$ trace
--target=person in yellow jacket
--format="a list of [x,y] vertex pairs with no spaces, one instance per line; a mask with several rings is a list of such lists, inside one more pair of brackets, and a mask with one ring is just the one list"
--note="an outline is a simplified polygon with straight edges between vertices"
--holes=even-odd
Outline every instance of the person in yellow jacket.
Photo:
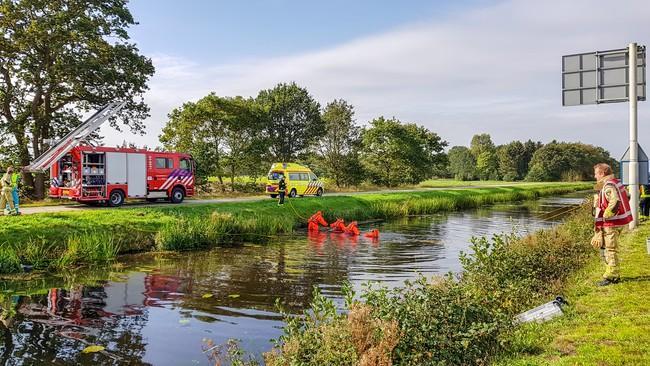
[[7,203],[9,207],[9,215],[16,215],[17,213],[14,206],[13,197],[13,187],[12,183],[13,167],[9,166],[6,173],[0,179],[0,216],[4,215],[4,211]]
[[650,217],[650,185],[644,184],[645,185],[640,185],[640,201],[641,217],[646,218]]
[[21,179],[21,174],[18,172],[14,171],[11,177],[12,187],[13,187],[12,194],[15,211],[18,214],[20,214],[19,207],[19,187]]

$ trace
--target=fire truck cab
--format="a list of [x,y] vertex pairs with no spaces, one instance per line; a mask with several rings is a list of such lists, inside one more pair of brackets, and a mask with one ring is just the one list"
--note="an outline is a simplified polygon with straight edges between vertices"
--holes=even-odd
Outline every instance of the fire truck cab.
[[84,203],[106,202],[111,206],[121,206],[127,198],[142,198],[152,201],[165,198],[174,203],[181,203],[185,197],[194,195],[194,161],[189,154],[166,152],[160,152],[138,149],[110,147],[77,146],[64,155],[50,167],[50,176],[51,180],[50,197],[71,199]]
[[150,201],[161,199],[167,199],[174,203],[181,203],[185,197],[194,196],[195,166],[191,155],[173,152],[162,152],[140,149],[96,146],[88,141],[88,137],[106,121],[117,113],[127,103],[123,102],[113,102],[108,104],[55,143],[23,170],[30,172],[41,172],[50,171],[51,185],[49,193],[50,197],[70,199],[89,204],[103,202],[111,206],[121,206],[127,198],[141,198]]

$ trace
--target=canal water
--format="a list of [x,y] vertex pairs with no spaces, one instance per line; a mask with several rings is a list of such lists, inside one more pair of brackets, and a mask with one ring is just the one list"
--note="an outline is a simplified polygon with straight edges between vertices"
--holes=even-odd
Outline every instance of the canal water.
[[[68,272],[56,277],[36,277],[28,281],[3,281],[0,286],[0,304],[3,308],[0,341],[0,364],[17,365],[93,365],[99,364],[210,365],[203,351],[208,340],[220,345],[232,338],[241,340],[243,349],[258,356],[272,347],[271,339],[281,336],[283,321],[274,304],[278,298],[291,313],[298,313],[308,307],[314,286],[337,303],[341,303],[341,285],[348,280],[358,291],[367,281],[378,281],[390,287],[398,286],[420,274],[430,275],[461,271],[458,254],[469,251],[471,237],[514,231],[521,235],[557,224],[563,217],[561,208],[579,204],[585,197],[584,192],[569,195],[434,215],[403,218],[395,221],[371,223],[361,226],[362,231],[378,228],[382,234],[378,240],[325,232],[309,235],[305,232],[280,238],[269,244],[244,246],[170,255],[136,255],[123,258],[115,265]],[[106,350],[92,354],[80,353],[88,345],[102,345]]]

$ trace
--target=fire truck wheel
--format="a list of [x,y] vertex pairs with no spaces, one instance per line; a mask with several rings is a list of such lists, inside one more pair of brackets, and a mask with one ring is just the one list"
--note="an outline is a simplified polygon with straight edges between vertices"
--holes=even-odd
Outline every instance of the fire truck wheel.
[[184,192],[182,188],[177,187],[172,190],[172,191],[170,199],[172,203],[180,203],[183,201],[184,197]]
[[297,196],[297,192],[296,189],[292,189],[289,193],[288,197],[289,196],[291,198],[295,198]]
[[323,190],[322,188],[318,188],[317,192],[316,193],[316,197],[317,195],[319,197],[323,195]]
[[112,207],[116,207],[121,206],[124,202],[124,193],[120,190],[115,190],[111,191],[110,196],[108,201],[108,205]]

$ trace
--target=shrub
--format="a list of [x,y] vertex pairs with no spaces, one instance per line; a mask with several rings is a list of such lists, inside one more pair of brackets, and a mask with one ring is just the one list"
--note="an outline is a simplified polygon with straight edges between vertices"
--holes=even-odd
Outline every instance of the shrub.
[[285,317],[287,325],[284,329],[284,334],[278,341],[273,350],[264,354],[265,361],[268,366],[311,365],[338,365],[387,366],[391,365],[391,354],[399,339],[399,332],[397,322],[380,319],[373,314],[372,308],[357,302],[351,302],[354,296],[348,286],[344,290],[347,294],[347,304],[350,310],[347,315],[338,313],[333,302],[323,296],[315,288],[315,294],[310,311],[305,311],[302,317]]
[[481,298],[476,297],[466,290],[464,286],[449,276],[442,278],[436,278],[431,282],[421,276],[415,281],[406,283],[405,287],[389,291],[382,289],[370,289],[363,294],[366,302],[380,318],[398,322],[401,335],[392,355],[392,360],[397,365],[465,365],[479,363],[486,360],[491,353],[498,347],[498,332],[509,324],[508,320],[498,312],[485,305]]

